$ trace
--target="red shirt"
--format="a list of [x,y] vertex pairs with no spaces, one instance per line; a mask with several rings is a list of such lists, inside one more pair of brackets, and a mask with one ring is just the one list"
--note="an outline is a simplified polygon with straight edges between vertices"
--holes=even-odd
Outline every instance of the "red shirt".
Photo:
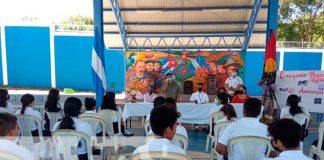
[[244,99],[241,99],[238,94],[236,95],[232,98],[232,103],[244,103],[248,98],[249,100],[250,96],[246,95]]

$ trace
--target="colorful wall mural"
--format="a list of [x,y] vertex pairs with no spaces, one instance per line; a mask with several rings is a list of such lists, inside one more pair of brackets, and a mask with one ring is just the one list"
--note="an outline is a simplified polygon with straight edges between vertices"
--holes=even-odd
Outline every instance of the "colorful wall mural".
[[[244,69],[244,60],[243,52],[205,52],[207,51],[199,52],[192,52],[176,51],[174,52],[126,52],[126,89],[127,93],[136,92],[143,95],[147,92],[148,86],[154,86],[155,91],[160,94],[161,90],[161,87],[167,73],[172,73],[181,87],[184,81],[192,81],[194,90],[195,91],[198,83],[204,83],[204,91],[207,92],[208,80],[208,75],[216,75],[217,88],[223,87],[225,82],[229,75],[231,75],[232,69],[236,68],[240,71],[240,75],[243,79]],[[141,96],[136,97],[141,99]]]

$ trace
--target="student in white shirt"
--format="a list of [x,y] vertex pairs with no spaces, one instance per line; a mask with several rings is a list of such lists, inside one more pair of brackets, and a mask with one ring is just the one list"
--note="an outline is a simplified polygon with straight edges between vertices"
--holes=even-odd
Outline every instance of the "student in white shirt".
[[[255,98],[251,98],[247,100],[246,100],[244,104],[243,109],[244,118],[232,123],[225,129],[223,133],[219,139],[216,147],[216,151],[222,155],[227,156],[228,153],[227,146],[230,139],[241,136],[256,136],[268,138],[267,133],[267,126],[259,122],[258,116],[261,112],[261,105],[262,105],[260,100]],[[233,151],[233,156],[232,154],[233,159],[240,159],[242,153],[240,153],[240,149],[235,146],[234,144]],[[260,153],[260,157],[258,157],[258,159],[262,159],[266,156],[265,155],[266,148],[264,148],[264,153]]]
[[21,158],[25,160],[34,160],[35,158],[33,154],[28,150],[25,148],[21,146],[19,146],[13,141],[17,141],[16,140],[19,135],[19,127],[17,122],[17,118],[13,115],[8,113],[0,113],[0,151],[1,151],[9,153],[16,155]]
[[151,151],[164,152],[169,152],[181,154],[185,155],[186,154],[184,150],[171,142],[176,132],[177,124],[177,119],[179,116],[175,108],[168,103],[167,104],[163,104],[163,105],[152,110],[150,117],[150,124],[155,138],[146,144],[137,148],[133,153],[134,154],[138,153]]
[[4,89],[0,89],[0,112],[5,112],[14,113],[14,109],[12,105],[8,101],[10,98],[8,91],[9,90]]
[[282,108],[281,111],[280,115],[280,119],[284,118],[289,115],[293,116],[299,113],[304,113],[310,117],[311,117],[308,111],[304,110],[303,108],[298,105],[300,101],[300,99],[297,95],[293,94],[288,96],[286,104],[287,104],[287,107]]
[[[86,97],[84,100],[86,111],[83,113],[88,114],[97,114],[96,111],[96,100],[94,98],[90,97]],[[103,127],[100,123],[97,127],[96,131],[96,135],[98,136],[102,136],[103,132],[102,134],[103,130],[102,131]]]
[[[163,104],[167,102],[166,98],[162,96],[159,96],[155,98],[153,102],[153,108],[154,106],[153,110],[154,109],[161,106]],[[150,118],[150,114],[151,113],[147,114],[146,118],[146,122],[149,122]]]
[[222,93],[217,94],[214,100],[214,105],[212,109],[210,111],[210,115],[214,113],[219,111],[223,106],[224,105],[229,103],[229,100],[227,94],[222,92]]
[[272,159],[275,160],[310,160],[312,159],[308,157],[303,154],[303,153],[299,148],[300,140],[302,137],[302,131],[301,133],[302,128],[298,123],[291,119],[285,119],[285,118],[276,121],[269,126],[268,131],[271,137],[271,143],[274,149],[280,152],[281,152],[278,157],[274,158],[268,158],[268,160]]
[[[91,126],[87,123],[83,121],[81,121],[78,117],[79,114],[82,106],[82,104],[81,100],[75,97],[70,97],[68,98],[67,98],[64,104],[64,111],[65,117],[60,121],[55,124],[53,128],[54,131],[60,129],[65,129],[76,130],[84,133],[89,136],[95,136],[94,132],[92,130]],[[87,153],[86,142],[83,138],[79,141],[81,142],[77,149],[78,156],[80,160],[83,159],[87,159]]]
[[198,83],[198,91],[194,92],[191,96],[190,100],[191,102],[195,102],[197,104],[204,104],[209,102],[209,99],[207,94],[203,92],[203,83]]
[[233,95],[234,95],[235,91],[237,91],[242,84],[243,86],[243,82],[240,76],[239,77],[239,73],[238,69],[233,69],[232,72],[231,76],[229,77],[228,78],[225,82],[225,88],[227,92],[227,93],[230,97],[230,101]]
[[[63,118],[62,108],[61,107],[59,103],[60,96],[59,94],[59,90],[52,88],[49,92],[45,103],[44,108],[46,112],[51,112],[58,113],[59,115],[59,120]],[[46,113],[45,114],[45,119],[46,123],[45,125],[45,129],[49,131],[50,129],[50,121]]]

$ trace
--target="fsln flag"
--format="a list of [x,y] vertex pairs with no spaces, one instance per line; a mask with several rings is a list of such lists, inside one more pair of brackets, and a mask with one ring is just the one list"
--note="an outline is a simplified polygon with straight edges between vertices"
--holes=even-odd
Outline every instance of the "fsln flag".
[[264,65],[264,69],[263,76],[269,78],[273,80],[272,82],[274,83],[275,81],[277,67],[276,62],[276,37],[274,31],[272,31],[270,37],[270,38],[266,46],[265,55]]
[[92,68],[92,74],[93,84],[95,88],[96,96],[96,104],[97,108],[101,105],[102,99],[104,94],[105,94],[106,89],[106,85],[105,66],[104,55],[105,47],[103,42],[100,36],[98,29],[96,27],[95,31],[94,42],[92,52],[92,64],[91,62]]

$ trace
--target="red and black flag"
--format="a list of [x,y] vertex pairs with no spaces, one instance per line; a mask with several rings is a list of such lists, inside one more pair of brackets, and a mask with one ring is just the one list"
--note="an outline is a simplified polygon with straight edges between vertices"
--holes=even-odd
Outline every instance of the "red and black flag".
[[263,77],[265,77],[273,80],[270,82],[274,83],[275,82],[277,66],[276,61],[276,38],[275,33],[276,32],[272,31],[270,37],[270,38],[266,46],[265,55],[264,66]]

